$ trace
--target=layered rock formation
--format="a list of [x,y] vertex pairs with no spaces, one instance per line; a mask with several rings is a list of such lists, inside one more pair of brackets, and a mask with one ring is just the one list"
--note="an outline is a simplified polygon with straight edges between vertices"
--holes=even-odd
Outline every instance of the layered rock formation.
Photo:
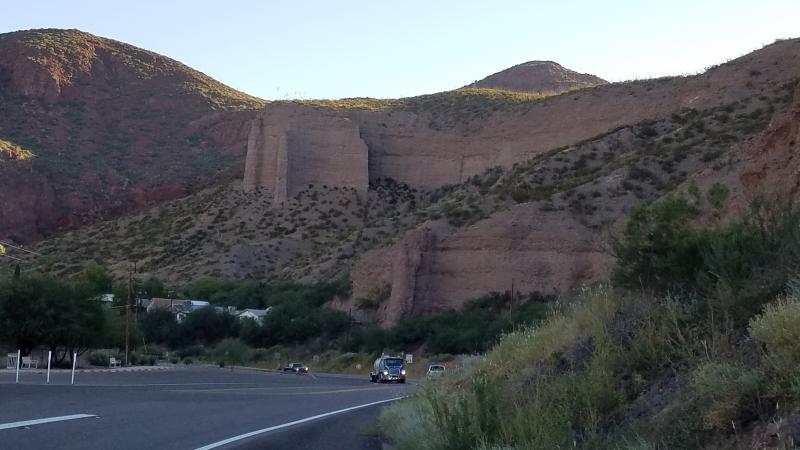
[[[368,169],[368,148],[359,135],[358,126],[350,119],[329,111],[318,113],[305,110],[296,111],[292,108],[269,108],[265,113],[253,121],[248,139],[247,153],[243,186],[248,192],[263,187],[273,196],[273,200],[277,205],[313,184],[351,188],[362,194],[366,193],[369,184]],[[263,148],[272,149],[265,152]]]
[[591,74],[582,74],[563,67],[559,64],[552,61],[530,61],[512,67],[486,77],[467,86],[468,87],[499,89],[522,92],[556,93],[571,90],[595,86],[608,83],[603,79]]
[[530,203],[495,215],[470,227],[454,230],[440,223],[431,223],[410,232],[390,247],[369,252],[356,263],[352,272],[354,302],[369,297],[376,287],[385,286],[390,288],[390,296],[380,306],[372,320],[388,326],[405,316],[424,315],[460,307],[467,301],[489,292],[519,291],[552,294],[566,291],[580,284],[601,280],[607,277],[613,261],[596,233],[567,214],[541,214],[539,203]]
[[[314,153],[335,154],[347,159],[362,152],[361,143],[366,143],[370,181],[388,177],[417,188],[459,183],[494,166],[509,167],[553,149],[585,140],[621,126],[665,117],[687,108],[706,109],[751,96],[766,88],[763,83],[753,83],[753,78],[769,79],[776,86],[788,82],[800,72],[800,46],[793,40],[777,43],[696,76],[610,84],[564,94],[505,105],[494,105],[486,115],[476,110],[481,104],[461,104],[454,100],[458,92],[437,94],[437,104],[412,98],[377,108],[347,108],[290,102],[276,102],[266,105],[255,128],[279,135],[293,135],[298,143],[306,139],[314,142]],[[282,148],[277,139],[251,139],[245,181],[249,186],[268,185],[257,181],[256,174],[271,173],[270,162],[277,160]],[[331,178],[327,175],[316,177],[317,169],[307,172],[305,166],[295,165],[287,170],[286,179],[298,178],[309,184],[320,184]],[[331,136],[341,132],[342,123],[347,123],[346,128],[359,134],[361,139],[321,138],[329,132]],[[324,122],[336,125],[325,129]],[[457,121],[445,120],[459,116]]]

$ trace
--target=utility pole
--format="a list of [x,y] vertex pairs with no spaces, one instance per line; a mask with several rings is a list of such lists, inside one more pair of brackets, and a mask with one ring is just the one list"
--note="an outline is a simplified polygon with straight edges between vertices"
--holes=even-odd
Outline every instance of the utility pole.
[[132,278],[133,280],[132,267],[129,271],[128,288],[128,293],[126,301],[125,333],[125,366],[129,366],[129,352],[130,330],[130,309],[132,297]]
[[512,276],[511,283],[510,299],[509,304],[509,311],[513,313],[514,303],[514,297],[515,293],[514,284],[514,279]]
[[[140,296],[137,288],[135,291],[134,313],[134,322],[137,326],[138,328],[139,322],[139,308]],[[136,273],[137,269],[136,263],[134,263],[134,273]]]

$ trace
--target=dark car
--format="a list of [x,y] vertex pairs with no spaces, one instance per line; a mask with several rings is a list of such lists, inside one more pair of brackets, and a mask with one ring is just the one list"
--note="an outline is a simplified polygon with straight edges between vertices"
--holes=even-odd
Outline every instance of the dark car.
[[373,369],[370,374],[370,380],[373,382],[385,383],[389,382],[406,383],[406,371],[404,367],[404,361],[402,357],[382,356],[380,358],[376,359],[373,365]]
[[308,368],[302,363],[291,363],[282,369],[285,372],[304,373],[308,373]]

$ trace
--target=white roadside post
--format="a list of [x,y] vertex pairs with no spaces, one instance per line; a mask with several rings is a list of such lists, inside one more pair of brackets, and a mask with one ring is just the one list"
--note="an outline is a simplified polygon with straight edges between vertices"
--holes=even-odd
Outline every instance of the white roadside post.
[[52,350],[48,351],[47,371],[46,382],[46,384],[49,384],[50,380],[51,357]]
[[16,365],[16,374],[15,383],[18,384],[19,382],[20,361],[21,354],[21,350],[18,350],[17,354]]
[[77,353],[75,352],[73,353],[72,364],[72,369],[71,380],[71,384],[74,385],[75,369],[76,365]]

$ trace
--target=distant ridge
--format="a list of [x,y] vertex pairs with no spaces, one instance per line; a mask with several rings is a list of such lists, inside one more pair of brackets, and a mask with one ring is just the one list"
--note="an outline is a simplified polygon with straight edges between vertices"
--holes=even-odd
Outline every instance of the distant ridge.
[[604,84],[608,81],[591,74],[583,74],[568,69],[553,61],[530,61],[509,68],[486,77],[467,86],[471,88],[484,88],[499,89],[522,92],[554,93]]

